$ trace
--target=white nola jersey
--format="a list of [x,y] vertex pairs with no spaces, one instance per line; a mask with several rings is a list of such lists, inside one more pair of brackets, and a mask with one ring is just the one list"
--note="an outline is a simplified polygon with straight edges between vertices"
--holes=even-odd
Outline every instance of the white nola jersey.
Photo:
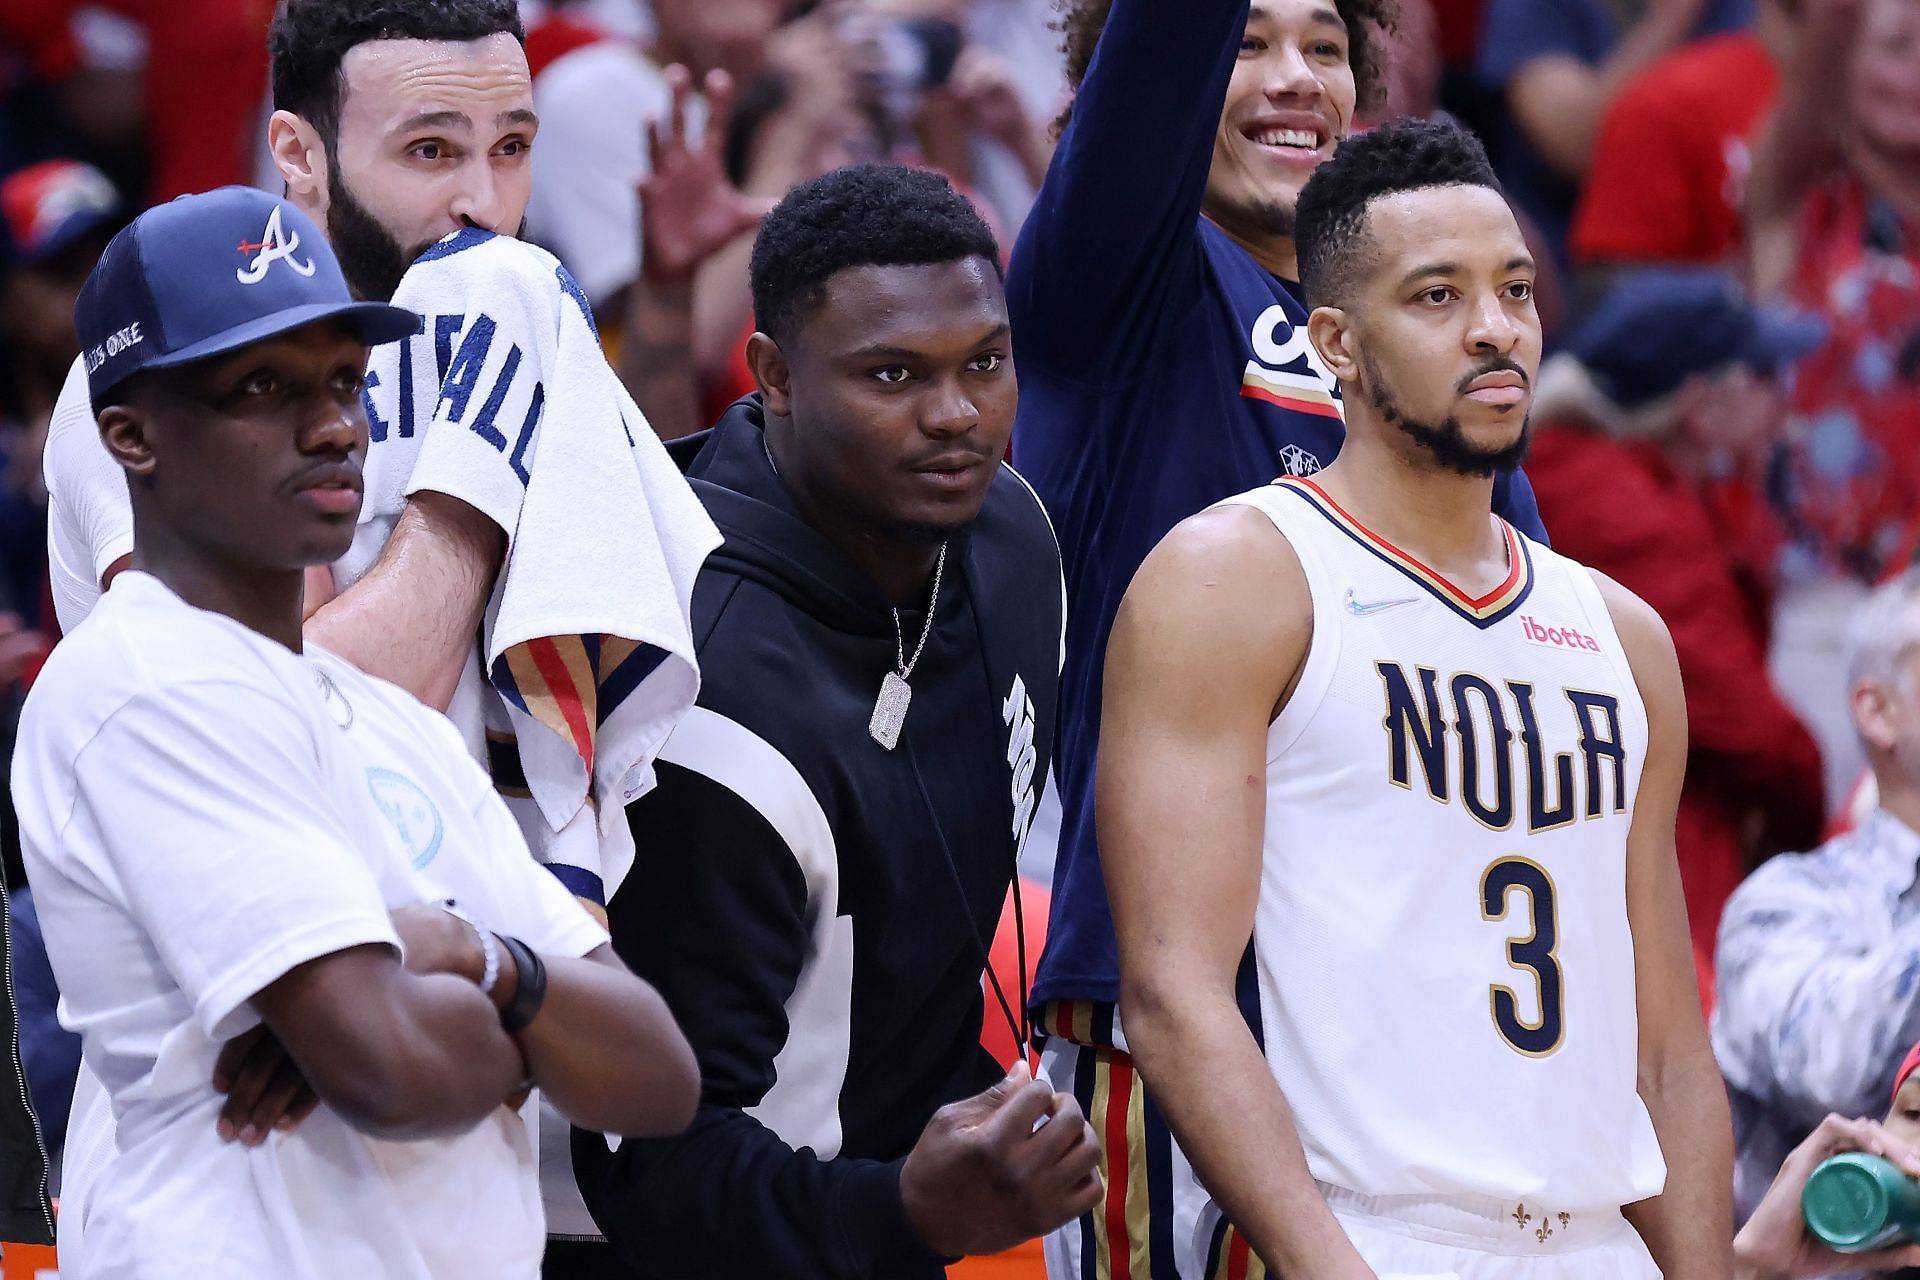
[[1541,1203],[1554,1211],[1607,1210],[1660,1192],[1665,1170],[1648,1114],[1637,1095],[1635,965],[1625,901],[1626,843],[1648,735],[1645,709],[1604,601],[1588,571],[1501,524],[1512,572],[1493,592],[1475,600],[1356,523],[1310,481],[1289,479],[1231,500],[1266,512],[1297,552],[1313,595],[1313,635],[1297,688],[1269,731],[1266,832],[1254,938],[1262,1048],[1296,1118],[1317,1179],[1370,1196],[1482,1195]]

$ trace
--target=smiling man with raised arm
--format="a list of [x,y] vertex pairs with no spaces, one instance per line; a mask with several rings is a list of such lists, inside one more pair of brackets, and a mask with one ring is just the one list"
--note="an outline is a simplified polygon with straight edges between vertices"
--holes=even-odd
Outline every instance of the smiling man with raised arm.
[[[1113,1007],[1119,993],[1113,931],[1094,833],[1093,781],[1101,718],[1101,669],[1110,628],[1128,583],[1153,546],[1181,519],[1281,474],[1307,477],[1333,461],[1344,440],[1342,387],[1309,343],[1296,266],[1295,207],[1301,187],[1346,138],[1356,111],[1376,105],[1383,91],[1381,25],[1393,24],[1395,0],[1074,0],[1065,6],[1067,73],[1075,97],[1050,170],[1013,253],[1007,287],[1022,383],[1014,459],[1045,502],[1060,535],[1070,597],[1059,745],[1060,844],[1049,933],[1034,990],[1038,1016],[1049,1036],[1044,1064],[1061,1088],[1072,1087],[1100,1131],[1126,1140],[1108,1143],[1109,1202],[1060,1239],[1053,1274],[1065,1280],[1129,1254],[1136,1279],[1150,1258],[1153,1278],[1172,1275],[1173,1228],[1159,1205],[1184,1164],[1150,1092],[1141,1097]],[[1493,507],[1529,536],[1545,541],[1524,474],[1495,476]]]

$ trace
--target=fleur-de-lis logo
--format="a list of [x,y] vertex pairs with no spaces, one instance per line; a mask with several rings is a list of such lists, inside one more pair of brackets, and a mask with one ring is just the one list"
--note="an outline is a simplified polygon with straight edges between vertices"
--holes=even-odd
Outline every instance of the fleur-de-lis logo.
[[1540,1227],[1536,1229],[1535,1234],[1537,1241],[1542,1243],[1553,1234],[1553,1229],[1551,1225],[1543,1222]]
[[1532,1215],[1525,1210],[1524,1203],[1519,1203],[1511,1215],[1518,1227],[1523,1229],[1532,1219]]
[[1570,1221],[1570,1214],[1564,1211],[1557,1214],[1558,1221],[1563,1229],[1569,1225]]

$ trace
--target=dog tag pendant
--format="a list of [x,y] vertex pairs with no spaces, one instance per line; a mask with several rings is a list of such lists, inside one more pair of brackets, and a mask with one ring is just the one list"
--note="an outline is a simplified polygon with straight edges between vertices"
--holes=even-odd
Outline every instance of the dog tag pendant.
[[885,677],[870,719],[869,734],[882,747],[890,751],[896,748],[911,699],[910,685],[897,673],[890,671]]

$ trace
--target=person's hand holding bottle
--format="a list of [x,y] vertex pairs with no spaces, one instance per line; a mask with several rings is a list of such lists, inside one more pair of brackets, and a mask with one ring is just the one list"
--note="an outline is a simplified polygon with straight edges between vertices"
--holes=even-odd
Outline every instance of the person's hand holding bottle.
[[1920,1245],[1908,1244],[1864,1254],[1841,1254],[1823,1246],[1808,1233],[1802,1213],[1802,1193],[1813,1170],[1831,1156],[1855,1150],[1884,1158],[1911,1176],[1920,1177],[1920,1150],[1871,1120],[1829,1115],[1786,1159],[1774,1181],[1734,1241],[1736,1280],[1802,1280],[1842,1272],[1873,1272],[1920,1265]]

